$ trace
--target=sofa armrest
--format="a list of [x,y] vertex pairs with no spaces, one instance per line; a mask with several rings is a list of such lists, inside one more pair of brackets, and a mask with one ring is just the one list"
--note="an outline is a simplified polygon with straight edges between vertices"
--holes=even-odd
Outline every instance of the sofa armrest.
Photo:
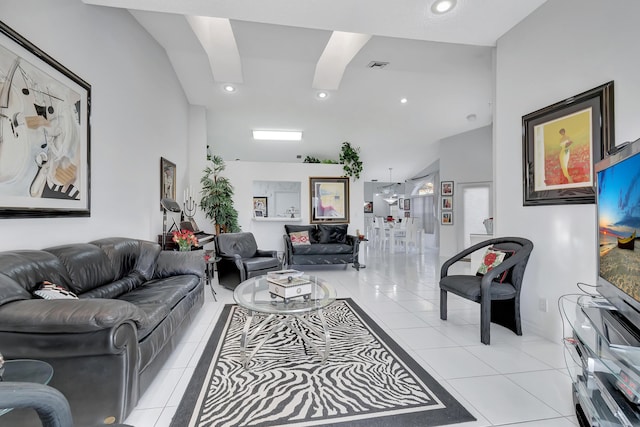
[[154,278],[164,278],[179,275],[183,275],[188,274],[195,275],[201,278],[205,277],[205,269],[206,265],[203,251],[161,251],[158,257],[154,273]]
[[346,243],[353,246],[353,258],[354,262],[358,262],[359,254],[359,250],[361,241],[358,236],[350,235],[346,235]]
[[261,257],[268,257],[277,258],[277,251],[273,250],[262,250],[258,249],[256,252],[256,256]]
[[236,254],[234,255],[219,255],[220,259],[216,262],[218,274],[218,281],[223,286],[232,288],[246,279],[247,274],[241,257]]
[[129,302],[111,299],[83,299],[73,300],[67,299],[53,300],[34,299],[11,302],[0,307],[0,331],[26,333],[81,333],[111,329],[129,320],[140,326],[146,315],[139,308]]
[[242,258],[238,254],[228,255],[223,255],[219,254],[218,257],[220,258],[218,262],[224,264],[228,265],[230,264],[234,265],[237,269],[243,268]]

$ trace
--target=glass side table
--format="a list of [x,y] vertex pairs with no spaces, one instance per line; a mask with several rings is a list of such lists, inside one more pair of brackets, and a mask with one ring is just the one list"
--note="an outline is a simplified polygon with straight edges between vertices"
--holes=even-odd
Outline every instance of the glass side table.
[[[53,375],[53,369],[51,365],[43,361],[27,359],[17,359],[5,361],[3,366],[4,370],[0,377],[0,381],[5,382],[28,382],[37,383],[45,385],[49,383]],[[0,408],[0,416],[12,410],[11,408]]]
[[205,254],[205,283],[210,289],[215,302],[217,301],[215,289],[213,287],[213,281],[215,273],[216,268],[215,267],[217,263],[221,260],[221,257],[215,255],[215,252],[209,252]]

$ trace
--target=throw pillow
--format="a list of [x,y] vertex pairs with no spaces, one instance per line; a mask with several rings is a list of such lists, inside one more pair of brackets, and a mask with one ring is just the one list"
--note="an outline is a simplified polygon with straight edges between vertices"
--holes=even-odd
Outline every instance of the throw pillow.
[[293,246],[304,245],[311,245],[311,244],[308,231],[302,231],[298,232],[294,232],[288,234],[291,240]]
[[481,264],[477,271],[478,274],[482,276],[500,264],[503,260],[505,256],[504,252],[494,250],[493,248],[488,248],[485,253]]
[[339,243],[343,244],[346,243],[346,238],[347,234],[348,224],[333,225],[325,224],[320,224],[318,228],[320,236],[320,243]]
[[[509,257],[515,253],[515,251],[504,250],[492,247],[488,248],[483,257],[483,260],[476,274],[478,276],[482,276],[491,270],[496,267]],[[504,281],[508,274],[509,270],[507,270],[493,280],[500,283]]]
[[318,243],[318,239],[316,233],[317,233],[317,229],[315,225],[291,225],[287,224],[284,226],[287,234],[298,232],[307,231],[308,233],[310,243]]
[[72,292],[62,287],[47,281],[43,281],[41,285],[33,292],[36,296],[41,298],[50,300],[57,299],[78,299],[78,297]]

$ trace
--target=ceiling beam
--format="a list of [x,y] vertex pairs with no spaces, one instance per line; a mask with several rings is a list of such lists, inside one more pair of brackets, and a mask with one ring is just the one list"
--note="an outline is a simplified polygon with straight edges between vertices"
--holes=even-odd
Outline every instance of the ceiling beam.
[[210,67],[215,81],[227,83],[243,83],[243,78],[241,61],[236,42],[229,19],[222,18],[195,16],[187,16],[186,19],[203,47],[206,54],[209,60]]
[[340,84],[345,70],[347,66],[353,58],[370,39],[372,35],[334,31],[316,65],[312,88],[322,90],[337,90]]

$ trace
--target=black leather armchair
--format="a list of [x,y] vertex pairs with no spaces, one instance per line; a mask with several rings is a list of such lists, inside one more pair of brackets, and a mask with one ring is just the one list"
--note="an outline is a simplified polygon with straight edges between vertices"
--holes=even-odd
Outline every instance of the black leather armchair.
[[283,267],[277,257],[277,252],[274,250],[261,250],[257,248],[257,244],[255,238],[251,232],[241,232],[239,233],[223,233],[214,237],[216,255],[221,258],[217,263],[219,284],[229,289],[234,289],[240,283],[252,277],[263,275],[270,271],[280,270]]
[[[520,312],[520,297],[522,282],[527,263],[533,247],[533,243],[527,239],[516,237],[500,237],[479,243],[468,248],[446,261],[441,267],[440,290],[440,319],[447,320],[447,293],[450,292],[461,297],[481,304],[481,343],[490,344],[490,322],[502,325],[513,331],[518,335],[522,335]],[[449,275],[448,271],[451,266],[477,250],[490,246],[502,250],[515,252],[483,276],[461,275]],[[501,283],[493,280],[502,275],[505,271],[509,272]]]

